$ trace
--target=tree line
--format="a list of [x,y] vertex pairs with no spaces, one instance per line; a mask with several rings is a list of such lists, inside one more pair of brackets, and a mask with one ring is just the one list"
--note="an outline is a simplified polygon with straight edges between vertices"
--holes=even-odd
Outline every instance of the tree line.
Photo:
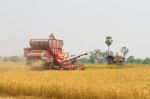
[[[111,36],[107,36],[105,40],[105,44],[108,46],[108,50],[103,52],[99,49],[98,49],[91,53],[92,54],[88,57],[86,57],[79,59],[78,58],[78,63],[88,63],[97,64],[95,63],[99,64],[102,64],[107,63],[106,57],[109,56],[114,56],[114,52],[110,51],[110,46],[112,45],[113,41],[112,37]],[[135,57],[131,55],[128,57],[125,56],[129,53],[129,48],[128,48],[125,46],[121,47],[121,50],[120,50],[125,60],[124,63],[126,64],[130,64],[128,63],[133,64],[150,64],[150,58],[148,57],[147,57],[144,59],[139,58],[135,58]],[[115,54],[118,55],[118,54],[119,53]]]
[[16,56],[10,56],[4,57],[0,56],[0,61],[7,62],[19,62],[24,61],[24,57],[15,55]]
[[[79,63],[88,64],[105,64],[107,63],[106,58],[108,54],[108,53],[107,51],[102,52],[101,50],[97,50],[94,52],[90,54],[92,55],[83,58],[77,59],[78,64]],[[150,59],[149,57],[143,58],[145,59],[140,58],[136,58],[133,56],[128,56],[126,59],[125,64],[150,64]],[[24,61],[24,57],[20,56],[11,56],[7,57],[0,57],[0,61],[7,62],[20,62]],[[110,50],[109,54],[111,55],[115,54],[111,51]]]
[[[107,52],[103,52],[103,53],[100,54],[102,55],[97,55],[99,54],[95,55],[97,56],[91,55],[87,57],[81,58],[77,60],[78,63],[89,64],[106,64],[107,62],[106,57],[108,53]],[[150,64],[150,58],[149,57],[143,58],[145,59],[140,58],[136,58],[133,56],[128,56],[125,60],[124,64]],[[112,53],[111,51],[110,53]]]

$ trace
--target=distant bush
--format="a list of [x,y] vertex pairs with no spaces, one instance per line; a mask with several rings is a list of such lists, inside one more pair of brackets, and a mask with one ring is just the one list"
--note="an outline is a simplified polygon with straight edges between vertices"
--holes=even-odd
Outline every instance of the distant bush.
[[21,61],[21,58],[18,56],[10,56],[9,59],[9,61],[16,62]]
[[13,62],[19,62],[24,60],[24,58],[23,57],[15,56],[10,56],[8,57],[2,57],[1,56],[0,61],[6,62],[10,62],[8,61]]
[[4,57],[2,60],[2,61],[7,62],[9,61],[9,58],[8,57]]

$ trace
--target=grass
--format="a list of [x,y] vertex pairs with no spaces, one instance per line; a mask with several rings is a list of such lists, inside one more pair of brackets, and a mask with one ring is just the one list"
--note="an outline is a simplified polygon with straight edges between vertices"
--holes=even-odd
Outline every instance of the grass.
[[23,63],[2,63],[4,62],[0,63],[0,96],[14,98],[12,97],[19,98],[28,98],[37,99],[44,98],[51,99],[49,98],[58,99],[145,99],[149,99],[150,97],[150,69],[149,65],[125,65],[121,66],[111,65],[98,65],[90,64],[86,65],[87,67],[88,68],[84,71],[74,70],[76,71],[59,71],[55,70],[45,71],[33,71],[26,69]]

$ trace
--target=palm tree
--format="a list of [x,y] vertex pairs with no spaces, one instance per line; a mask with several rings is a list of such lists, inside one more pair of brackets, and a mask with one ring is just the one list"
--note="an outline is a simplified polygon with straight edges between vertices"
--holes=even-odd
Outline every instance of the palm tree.
[[110,49],[110,45],[111,45],[113,41],[111,36],[107,36],[106,39],[105,43],[107,44],[108,48],[108,55],[109,57]]
[[124,46],[124,47],[121,48],[121,52],[123,55],[125,59],[126,54],[128,54],[129,50],[128,48]]

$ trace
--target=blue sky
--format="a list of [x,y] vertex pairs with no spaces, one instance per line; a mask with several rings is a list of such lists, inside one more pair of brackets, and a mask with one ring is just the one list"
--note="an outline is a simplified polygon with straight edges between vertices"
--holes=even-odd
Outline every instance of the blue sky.
[[115,52],[120,52],[120,48],[123,46],[127,46],[130,50],[129,55],[133,55],[136,57],[140,57],[142,58],[150,56],[150,5],[149,7],[150,1],[148,0],[0,0],[0,35],[1,33],[0,40],[0,56],[19,55],[23,55],[23,48],[29,46],[28,42],[29,42],[30,38],[48,38],[50,33],[54,33],[57,38],[63,39],[65,44],[64,47],[64,51],[70,52],[72,54],[78,54],[83,53],[87,51],[91,51],[95,49],[100,49],[103,51],[107,50],[107,47],[104,42],[106,36],[110,35],[114,40],[113,45],[112,43],[111,49]]

